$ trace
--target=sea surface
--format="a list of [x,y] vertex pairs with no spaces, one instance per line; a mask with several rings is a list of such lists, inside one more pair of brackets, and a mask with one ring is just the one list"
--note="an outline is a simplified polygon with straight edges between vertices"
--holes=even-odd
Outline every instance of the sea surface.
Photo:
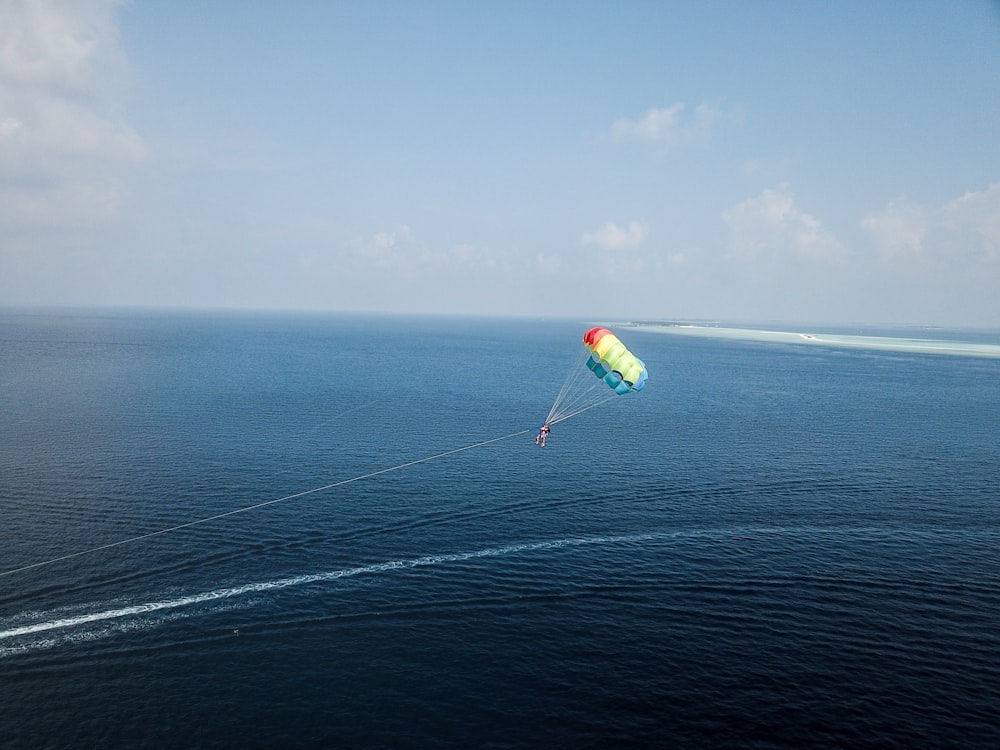
[[808,340],[809,345],[751,336],[662,335],[653,325],[611,327],[650,370],[646,387],[555,425],[544,449],[533,438],[578,357],[585,329],[612,321],[464,319],[245,313],[57,312],[7,310],[0,323],[0,748],[485,747],[998,748],[1000,733],[1000,360],[976,352],[1000,344],[995,332],[935,331],[925,338],[958,344],[956,352],[880,347],[878,339],[910,338],[906,331],[842,331],[852,342]]

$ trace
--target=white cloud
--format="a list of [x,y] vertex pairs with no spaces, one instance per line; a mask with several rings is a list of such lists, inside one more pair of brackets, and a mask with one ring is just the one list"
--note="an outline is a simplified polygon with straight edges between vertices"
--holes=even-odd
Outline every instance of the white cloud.
[[404,225],[395,230],[379,231],[366,240],[355,242],[353,248],[354,255],[366,263],[382,269],[400,268],[412,266],[419,257],[423,251],[416,241],[411,229]]
[[466,243],[459,243],[446,248],[431,247],[418,240],[411,228],[405,225],[393,230],[378,232],[366,240],[355,242],[352,248],[353,254],[365,267],[378,269],[385,272],[412,275],[427,273],[438,275],[446,272],[473,273],[494,271],[500,264],[489,249]]
[[871,234],[880,256],[884,259],[906,254],[919,254],[922,250],[923,241],[927,231],[927,218],[925,210],[917,205],[910,203],[904,198],[891,203],[882,211],[868,215],[861,221],[861,226]]
[[685,106],[681,101],[665,108],[652,108],[643,116],[636,120],[619,119],[612,125],[612,133],[615,138],[622,139],[636,139],[654,142],[659,142],[672,139],[679,130],[681,122],[681,114]]
[[375,234],[372,241],[372,246],[380,251],[387,251],[391,249],[411,243],[414,239],[413,234],[409,227],[405,225],[394,231],[380,232]]
[[982,191],[967,193],[939,207],[924,206],[902,199],[892,202],[883,209],[865,216],[861,222],[861,227],[869,232],[881,259],[886,262],[911,262],[918,259],[931,263],[1000,263],[1000,183],[994,183]]
[[0,223],[10,225],[62,225],[113,216],[127,192],[125,181],[130,169],[147,154],[141,137],[119,117],[116,87],[127,76],[127,63],[118,43],[114,14],[119,2],[112,0],[83,0],[76,2],[4,0],[0,3]]
[[114,18],[115,7],[123,4],[120,0],[4,0],[0,4],[0,77],[8,85],[59,92],[63,95],[90,96],[107,85],[108,77],[119,73],[124,63],[124,57],[117,42],[117,30]]
[[548,274],[557,272],[563,269],[563,265],[562,258],[556,254],[537,253],[533,261],[533,268],[540,272]]
[[23,127],[23,123],[19,120],[13,117],[6,117],[0,118],[0,138],[11,136],[18,130]]
[[723,213],[723,218],[730,230],[729,258],[752,263],[780,262],[784,260],[827,263],[839,260],[846,256],[846,250],[831,232],[815,217],[798,209],[793,195],[785,184],[773,189],[766,189],[759,195],[736,204]]
[[636,247],[642,244],[646,238],[647,233],[645,228],[639,221],[633,221],[626,227],[622,227],[610,221],[605,226],[593,232],[583,234],[581,238],[582,244],[598,246],[607,250],[617,250]]
[[614,122],[611,129],[612,137],[616,140],[636,140],[655,144],[667,148],[688,144],[707,137],[718,123],[730,115],[723,109],[722,100],[701,102],[690,116],[685,116],[686,105],[682,102],[676,102],[668,107],[652,108],[638,119],[619,119]]
[[489,248],[478,247],[468,243],[461,243],[452,247],[444,258],[447,264],[452,267],[465,266],[482,268],[489,270],[496,267],[497,263]]
[[985,191],[968,193],[951,201],[944,206],[942,213],[942,226],[951,236],[959,251],[990,262],[1000,261],[1000,183],[993,183]]

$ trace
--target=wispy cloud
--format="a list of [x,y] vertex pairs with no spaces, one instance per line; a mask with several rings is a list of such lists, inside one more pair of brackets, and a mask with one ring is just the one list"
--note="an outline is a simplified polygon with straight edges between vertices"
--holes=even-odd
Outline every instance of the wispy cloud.
[[378,232],[366,239],[357,241],[353,244],[352,251],[355,259],[365,266],[383,271],[418,275],[425,272],[437,274],[446,273],[473,273],[496,270],[500,264],[489,249],[468,243],[458,243],[445,247],[432,247],[419,240],[410,227],[404,225],[395,229]]
[[748,263],[766,263],[787,260],[828,263],[843,259],[848,253],[831,231],[824,227],[820,220],[796,206],[794,197],[787,185],[783,184],[773,189],[767,189],[757,196],[743,201],[726,210],[722,215],[730,231],[729,258]]
[[703,102],[695,107],[692,113],[688,114],[686,103],[678,102],[666,107],[653,107],[637,119],[619,119],[614,122],[611,129],[612,138],[617,141],[640,141],[650,143],[663,148],[670,148],[684,145],[706,138],[724,120],[730,117],[731,113],[726,111],[721,100]]
[[611,221],[607,222],[604,226],[592,232],[584,233],[581,237],[581,244],[589,246],[596,246],[608,250],[617,250],[637,247],[645,241],[647,234],[646,228],[638,221],[633,220],[627,227],[623,227]]
[[860,224],[871,236],[880,258],[886,262],[905,262],[920,259],[945,263],[968,262],[1000,263],[1000,183],[993,183],[984,190],[967,193],[940,206],[926,206],[901,198],[888,204],[884,209],[868,214]]
[[14,85],[60,92],[65,95],[93,96],[108,86],[108,77],[121,72],[125,57],[117,42],[117,28],[114,16],[115,7],[123,5],[122,0],[77,0],[73,2],[6,0],[0,6],[0,66],[5,83]]
[[882,259],[887,260],[897,256],[921,253],[924,238],[926,234],[928,222],[927,212],[919,206],[902,198],[891,203],[880,211],[869,214],[861,221],[861,226],[869,232]]
[[30,2],[6,2],[0,5],[0,115],[0,222],[9,225],[57,224],[114,215],[124,194],[123,175],[131,166],[145,157],[147,148],[139,135],[119,116],[116,92],[122,80],[127,77],[127,62],[118,42],[114,12],[119,3],[114,0],[84,0],[72,3]]

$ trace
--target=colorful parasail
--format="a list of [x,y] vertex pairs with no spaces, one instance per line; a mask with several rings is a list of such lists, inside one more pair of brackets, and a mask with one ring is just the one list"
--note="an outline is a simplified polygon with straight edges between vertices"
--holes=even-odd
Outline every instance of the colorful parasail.
[[603,327],[594,327],[586,332],[582,340],[591,354],[586,366],[619,395],[641,390],[647,378],[646,365],[628,350],[615,334]]

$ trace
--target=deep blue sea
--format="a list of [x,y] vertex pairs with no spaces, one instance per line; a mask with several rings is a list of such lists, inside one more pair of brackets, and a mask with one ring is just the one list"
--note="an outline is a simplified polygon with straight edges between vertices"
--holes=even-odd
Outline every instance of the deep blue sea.
[[451,319],[289,314],[5,311],[0,326],[0,748],[328,747],[333,748],[880,747],[1000,748],[1000,359],[671,335],[644,329],[614,329],[650,370],[647,387],[555,425],[544,449],[532,442],[570,368],[579,365],[583,331],[608,321]]

